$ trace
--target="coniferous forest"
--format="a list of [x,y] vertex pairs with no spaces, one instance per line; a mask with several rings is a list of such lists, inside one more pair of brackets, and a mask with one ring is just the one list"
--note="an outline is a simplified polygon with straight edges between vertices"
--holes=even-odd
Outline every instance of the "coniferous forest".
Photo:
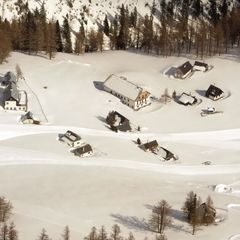
[[56,52],[60,52],[80,54],[87,52],[101,51],[105,49],[118,50],[135,49],[139,51],[165,56],[188,54],[192,54],[198,58],[219,54],[228,53],[230,49],[239,47],[240,43],[240,2],[236,1],[230,4],[230,0],[216,1],[218,0],[209,0],[203,3],[201,0],[172,0],[168,1],[164,0],[160,0],[160,8],[156,5],[155,0],[149,4],[150,14],[141,17],[136,7],[130,12],[127,5],[119,6],[119,13],[115,15],[114,19],[110,21],[107,15],[101,25],[96,29],[89,29],[86,32],[84,20],[80,24],[79,32],[73,31],[69,23],[69,16],[66,15],[61,25],[57,19],[47,19],[44,3],[33,11],[30,10],[27,3],[19,1],[15,4],[18,10],[18,16],[9,21],[6,19],[0,19],[0,64],[4,61],[11,51],[21,51],[30,54],[46,53],[50,59],[53,58]]

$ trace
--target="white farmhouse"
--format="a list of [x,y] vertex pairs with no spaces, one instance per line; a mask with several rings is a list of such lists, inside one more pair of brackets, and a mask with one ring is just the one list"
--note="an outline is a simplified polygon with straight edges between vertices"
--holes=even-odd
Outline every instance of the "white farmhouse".
[[27,111],[27,96],[25,92],[23,91],[19,91],[17,88],[16,84],[12,82],[9,87],[5,90],[4,95],[4,100],[5,98],[4,105],[4,109],[7,110],[23,111]]
[[150,94],[148,91],[144,90],[140,87],[128,81],[126,78],[117,76],[113,74],[112,73],[105,81],[103,85],[104,86],[104,90],[114,95],[120,99],[122,103],[123,103],[132,108],[135,110],[137,110],[141,108],[150,104]]

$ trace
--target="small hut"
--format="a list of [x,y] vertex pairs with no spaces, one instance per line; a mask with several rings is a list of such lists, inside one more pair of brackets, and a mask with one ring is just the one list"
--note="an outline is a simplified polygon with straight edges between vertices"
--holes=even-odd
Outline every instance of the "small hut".
[[83,157],[90,156],[94,153],[93,152],[91,145],[87,144],[86,144],[84,145],[83,145],[77,148],[73,151],[75,156]]
[[27,113],[21,116],[21,122],[24,124],[36,124],[36,125],[40,124],[40,121],[34,119],[32,112],[28,111]]
[[206,92],[205,96],[215,101],[223,97],[224,97],[224,93],[223,90],[222,90],[214,85],[210,85],[207,91]]

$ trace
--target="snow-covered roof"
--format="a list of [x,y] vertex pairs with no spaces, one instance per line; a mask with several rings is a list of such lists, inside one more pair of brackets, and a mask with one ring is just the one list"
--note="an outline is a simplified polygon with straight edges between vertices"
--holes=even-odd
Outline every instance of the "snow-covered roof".
[[132,83],[125,78],[123,77],[117,76],[113,74],[109,76],[104,83],[104,86],[118,93],[123,96],[124,96],[132,100],[136,100],[139,95],[143,89],[140,87]]
[[184,104],[189,104],[187,103],[193,104],[195,100],[195,97],[192,96],[188,94],[184,93],[182,93],[179,99],[180,102]]

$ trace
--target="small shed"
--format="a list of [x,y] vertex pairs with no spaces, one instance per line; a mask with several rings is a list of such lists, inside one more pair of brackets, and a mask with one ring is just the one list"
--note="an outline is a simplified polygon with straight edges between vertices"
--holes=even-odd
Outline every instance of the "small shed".
[[157,141],[156,140],[152,140],[154,141],[148,142],[146,143],[141,145],[140,147],[145,151],[149,151],[157,153],[156,152],[158,151],[159,147],[159,145]]
[[216,100],[220,99],[220,98],[224,97],[224,93],[223,90],[222,90],[214,85],[210,85],[206,92],[205,96],[215,101]]
[[194,66],[193,65],[194,70],[201,71],[205,72],[206,71],[209,69],[209,65],[203,62],[197,61],[195,61]]
[[84,145],[83,145],[77,148],[73,151],[75,156],[83,157],[90,156],[94,153],[93,152],[91,145],[87,144],[86,144]]
[[192,64],[188,61],[187,61],[176,69],[175,76],[173,77],[178,78],[179,78],[183,79],[187,77],[193,70],[193,68]]
[[184,92],[183,92],[179,98],[178,100],[180,104],[182,104],[186,106],[189,105],[193,105],[197,102],[197,98],[196,97],[191,95]]
[[59,140],[66,143],[71,147],[75,147],[73,148],[80,146],[82,144],[83,144],[82,138],[77,134],[69,130],[67,132],[59,137]]
[[32,112],[28,111],[27,113],[21,116],[21,122],[24,124],[36,124],[36,125],[40,124],[40,121],[34,119]]

